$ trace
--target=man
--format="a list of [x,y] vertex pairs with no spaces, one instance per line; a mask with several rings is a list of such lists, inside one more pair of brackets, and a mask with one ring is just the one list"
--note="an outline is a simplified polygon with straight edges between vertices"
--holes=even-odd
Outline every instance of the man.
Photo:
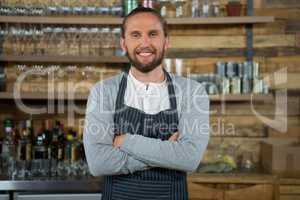
[[168,73],[162,68],[162,61],[169,44],[166,22],[157,12],[149,8],[138,7],[124,18],[122,28],[121,47],[126,53],[131,65],[129,71],[98,83],[92,89],[88,101],[86,115],[84,138],[84,144],[87,160],[91,173],[96,176],[104,176],[103,200],[139,200],[144,199],[151,200],[155,199],[164,200],[188,200],[186,173],[196,170],[208,143],[209,135],[209,101],[204,89],[200,84],[194,81]]

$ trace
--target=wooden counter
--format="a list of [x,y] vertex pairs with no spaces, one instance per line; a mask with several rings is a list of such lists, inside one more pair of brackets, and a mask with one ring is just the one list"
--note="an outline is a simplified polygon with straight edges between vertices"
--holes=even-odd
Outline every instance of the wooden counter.
[[230,174],[226,173],[222,174],[206,174],[197,173],[188,175],[188,180],[189,200],[239,200],[237,199],[245,200],[272,200],[275,198],[274,189],[274,185],[276,177],[272,175],[260,174],[252,174],[234,173]]
[[226,183],[247,184],[259,184],[257,183],[264,184],[273,184],[277,176],[265,174],[261,174],[241,173],[225,173],[217,174],[210,173],[212,174],[204,173],[193,173],[188,176],[188,181],[192,182],[203,183]]

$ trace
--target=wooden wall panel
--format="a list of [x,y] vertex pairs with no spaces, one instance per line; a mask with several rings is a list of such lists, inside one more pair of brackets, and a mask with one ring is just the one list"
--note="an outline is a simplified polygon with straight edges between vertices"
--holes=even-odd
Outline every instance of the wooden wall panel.
[[[171,36],[170,39],[171,44],[171,48],[185,48],[189,49],[198,48],[206,48],[210,49],[215,48],[246,48],[246,40],[245,36]],[[292,35],[260,35],[254,36],[254,47],[260,48],[267,47],[288,47],[295,46],[296,42],[296,36],[291,34]]]
[[262,3],[263,7],[270,8],[300,8],[300,2],[297,0],[262,0]]
[[[243,25],[228,25],[223,25],[180,25],[173,26],[169,29],[169,33],[171,36],[182,35],[188,36],[189,35],[205,35],[214,36],[227,35],[231,36],[244,34],[246,33],[245,26]],[[266,24],[254,24],[253,29],[253,33],[257,35],[257,34],[261,35],[272,34],[284,34],[286,29],[286,23],[288,23],[284,20],[278,20],[274,22]]]
[[262,8],[260,9],[255,9],[254,11],[254,15],[263,16],[274,16],[278,19],[282,19],[289,20],[293,19],[295,20],[299,19],[300,15],[300,10],[296,8],[285,9],[279,8]]

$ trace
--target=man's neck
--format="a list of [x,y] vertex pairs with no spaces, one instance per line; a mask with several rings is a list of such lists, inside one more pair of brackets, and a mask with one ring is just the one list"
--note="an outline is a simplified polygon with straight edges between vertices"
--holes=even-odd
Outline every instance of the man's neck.
[[148,83],[160,83],[164,81],[165,79],[165,75],[161,65],[151,71],[146,73],[142,72],[138,70],[134,67],[131,67],[130,71],[131,73],[134,77],[135,78],[140,81],[147,84]]

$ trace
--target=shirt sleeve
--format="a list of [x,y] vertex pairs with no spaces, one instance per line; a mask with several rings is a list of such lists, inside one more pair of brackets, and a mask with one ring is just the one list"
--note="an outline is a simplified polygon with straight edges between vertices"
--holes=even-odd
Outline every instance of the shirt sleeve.
[[83,138],[84,147],[87,161],[90,170],[93,176],[97,176],[106,175],[125,174],[132,173],[136,171],[144,170],[150,167],[144,162],[130,156],[126,153],[122,151],[118,148],[113,147],[113,139],[114,135],[113,122],[113,114],[112,109],[109,108],[109,101],[113,101],[105,93],[104,87],[100,83],[99,87],[93,87],[89,96],[87,105],[85,123]]
[[141,160],[153,167],[160,167],[174,169],[183,171],[192,172],[196,170],[201,160],[207,146],[209,138],[209,99],[203,87],[199,83],[198,85],[191,95],[183,95],[184,99],[182,105],[181,115],[179,119],[178,131],[180,135],[177,141],[174,142],[170,141],[164,141],[157,139],[150,138],[139,135],[134,135],[126,134],[124,142],[121,146],[120,149],[137,159]]

